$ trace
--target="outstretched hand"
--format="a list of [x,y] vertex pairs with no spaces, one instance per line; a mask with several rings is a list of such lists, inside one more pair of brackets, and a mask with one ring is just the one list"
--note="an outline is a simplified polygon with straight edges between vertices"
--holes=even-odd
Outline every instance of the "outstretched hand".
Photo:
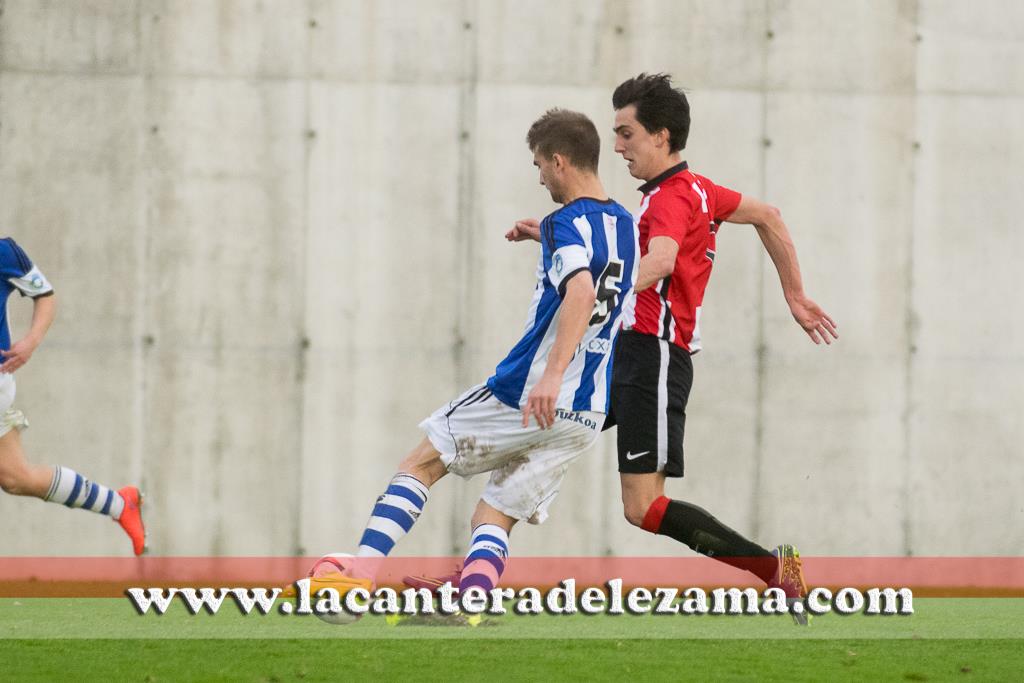
[[508,241],[515,242],[528,240],[540,241],[540,225],[538,220],[533,218],[527,218],[516,221],[512,229],[505,233],[505,237]]
[[37,346],[26,340],[22,339],[12,345],[9,350],[0,350],[0,355],[3,359],[3,363],[0,366],[0,373],[13,373],[27,363],[30,359],[36,347]]
[[820,344],[823,340],[827,345],[838,339],[837,327],[834,321],[813,301],[805,297],[790,300],[789,304],[792,315],[797,322],[804,330],[815,344]]

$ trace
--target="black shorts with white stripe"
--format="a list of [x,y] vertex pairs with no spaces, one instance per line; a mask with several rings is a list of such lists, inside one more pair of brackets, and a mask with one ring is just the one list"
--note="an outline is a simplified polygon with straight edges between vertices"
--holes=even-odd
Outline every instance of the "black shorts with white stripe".
[[692,383],[693,371],[689,352],[675,345],[652,335],[624,330],[618,337],[614,352],[610,407],[604,428],[618,425],[617,440],[620,473],[649,473],[663,471],[667,477],[683,477],[683,441],[685,422],[685,410]]

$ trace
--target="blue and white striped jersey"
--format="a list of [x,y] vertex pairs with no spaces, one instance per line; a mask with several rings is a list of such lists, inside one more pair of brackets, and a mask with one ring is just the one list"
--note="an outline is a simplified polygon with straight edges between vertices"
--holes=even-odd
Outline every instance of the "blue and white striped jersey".
[[573,411],[607,412],[611,380],[613,343],[624,316],[631,316],[634,298],[632,291],[639,263],[638,233],[632,215],[615,201],[580,198],[552,213],[541,222],[541,255],[537,273],[538,281],[529,311],[524,335],[498,367],[486,384],[498,399],[511,407],[520,408],[526,403],[529,393],[542,376],[556,336],[564,287],[569,277],[586,268],[594,279],[597,298],[593,315],[576,352],[565,372],[556,408]]
[[9,237],[0,239],[0,349],[8,350],[11,345],[9,326],[6,308],[8,298],[13,291],[17,290],[23,296],[35,298],[53,293],[52,287],[45,277],[15,241]]

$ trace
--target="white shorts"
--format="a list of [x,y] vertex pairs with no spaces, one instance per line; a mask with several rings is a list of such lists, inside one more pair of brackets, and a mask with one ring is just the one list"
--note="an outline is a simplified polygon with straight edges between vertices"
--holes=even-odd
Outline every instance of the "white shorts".
[[541,430],[532,417],[528,428],[522,428],[522,412],[499,401],[485,385],[478,385],[436,411],[419,425],[439,452],[448,471],[467,478],[482,472],[492,472],[482,497],[485,502],[501,512],[517,519],[537,525],[546,519],[548,507],[555,497],[569,464],[594,442],[603,425],[605,414],[587,411],[572,412],[557,410],[555,423],[549,430]]
[[0,373],[0,438],[15,428],[22,430],[28,427],[28,421],[20,410],[12,409],[16,393],[16,383],[13,375],[8,373]]

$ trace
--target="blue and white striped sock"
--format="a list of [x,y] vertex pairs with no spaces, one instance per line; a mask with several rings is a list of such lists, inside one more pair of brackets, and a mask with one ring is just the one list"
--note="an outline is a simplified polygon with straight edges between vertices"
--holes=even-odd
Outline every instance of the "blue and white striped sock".
[[109,516],[115,520],[119,519],[124,508],[124,500],[118,492],[100,484],[93,482],[71,469],[63,466],[56,466],[51,484],[44,500],[64,505],[70,508],[78,507]]
[[378,498],[363,534],[357,553],[357,557],[386,557],[392,550],[396,542],[408,532],[420,515],[427,500],[429,492],[428,487],[411,475],[401,473],[394,476],[384,494]]
[[509,538],[507,532],[499,526],[491,524],[481,524],[473,530],[470,546],[462,570],[458,590],[463,591],[473,585],[488,591],[494,588],[504,570],[508,557]]

